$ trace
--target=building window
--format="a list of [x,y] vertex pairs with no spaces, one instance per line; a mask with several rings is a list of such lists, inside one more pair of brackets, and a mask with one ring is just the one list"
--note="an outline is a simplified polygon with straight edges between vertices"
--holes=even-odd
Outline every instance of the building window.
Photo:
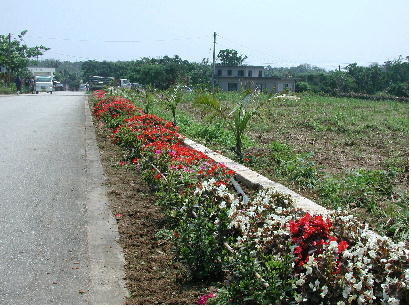
[[287,84],[286,82],[284,85],[284,88],[288,88],[289,86],[288,82]]
[[217,72],[217,75],[220,76],[222,75],[222,71],[220,68]]
[[228,83],[228,91],[237,91],[238,89],[238,83]]
[[232,70],[227,70],[227,74],[228,76],[232,76]]
[[258,77],[262,77],[262,70],[260,70],[258,74]]
[[237,75],[238,73],[238,77],[244,77],[244,70],[238,70]]
[[248,77],[252,77],[252,70],[248,70]]

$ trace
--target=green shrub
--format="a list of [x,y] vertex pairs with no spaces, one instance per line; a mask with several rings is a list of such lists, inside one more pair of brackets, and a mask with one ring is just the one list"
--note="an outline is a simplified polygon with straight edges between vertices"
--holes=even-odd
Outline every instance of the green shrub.
[[17,90],[14,84],[7,85],[1,82],[0,83],[0,94],[15,94]]
[[330,177],[326,177],[318,187],[318,191],[319,195],[323,201],[331,205],[334,204],[335,207],[344,206],[358,206],[372,210],[376,208],[376,203],[380,200],[391,195],[393,192],[393,184],[392,182],[393,174],[385,171],[375,170],[369,170],[359,169],[359,170],[348,172],[344,178]]
[[304,154],[297,154],[292,151],[287,145],[277,142],[272,142],[270,146],[272,157],[277,167],[276,172],[280,175],[286,178],[290,181],[299,186],[306,188],[310,188],[314,187],[318,179],[318,171],[315,164],[312,160],[312,154],[308,153]]
[[300,82],[296,82],[295,87],[295,91],[298,92],[302,92],[311,91],[311,87],[309,83],[307,82],[302,81]]
[[193,197],[188,198],[178,212],[179,223],[175,230],[176,232],[176,246],[177,252],[182,260],[190,269],[195,279],[216,279],[221,278],[224,274],[222,266],[226,251],[224,243],[230,240],[230,232],[228,229],[228,207],[232,199],[225,186],[217,187],[215,179],[212,179],[208,182],[204,182],[201,188],[195,190]]

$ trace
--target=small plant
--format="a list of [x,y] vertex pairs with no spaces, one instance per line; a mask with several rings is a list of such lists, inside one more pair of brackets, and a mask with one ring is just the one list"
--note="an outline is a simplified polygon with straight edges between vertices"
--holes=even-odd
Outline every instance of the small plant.
[[183,100],[183,93],[182,86],[180,85],[176,85],[169,90],[168,95],[162,97],[164,100],[166,104],[167,109],[171,110],[174,125],[177,125],[177,121],[176,116],[177,107]]
[[281,176],[285,177],[291,182],[301,187],[308,188],[313,188],[317,183],[319,176],[319,172],[312,160],[312,155],[308,153],[304,154],[297,154],[292,151],[287,145],[277,142],[273,142],[270,144],[272,157],[276,165],[275,168],[277,173]]
[[[263,101],[260,96],[261,94],[255,90],[254,92],[244,91],[242,99],[236,102],[236,105],[233,110],[229,111],[226,107],[224,107],[219,99],[217,99],[216,95],[205,93],[198,95],[195,99],[196,104],[208,107],[210,111],[215,113],[230,129],[235,139],[235,147],[232,149],[237,156],[238,160],[242,163],[244,158],[243,149],[243,140],[252,118],[257,114],[257,110],[261,107]],[[265,100],[269,102],[269,99]]]
[[143,101],[144,105],[143,111],[145,114],[149,114],[152,108],[152,107],[156,100],[155,97],[155,89],[150,86],[148,86],[146,90],[144,92],[144,97]]

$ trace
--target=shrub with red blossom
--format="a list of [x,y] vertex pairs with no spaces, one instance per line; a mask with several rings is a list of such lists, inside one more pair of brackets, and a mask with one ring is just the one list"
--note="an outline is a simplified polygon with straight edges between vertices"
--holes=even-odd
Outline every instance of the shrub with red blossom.
[[[324,246],[329,244],[333,241],[337,241],[337,239],[330,235],[330,228],[332,225],[329,219],[324,220],[322,216],[311,216],[308,212],[305,215],[296,221],[290,221],[289,225],[293,243],[295,244],[294,253],[296,257],[296,262],[297,268],[303,266],[308,260],[311,255],[317,256],[323,252]],[[345,240],[338,243],[338,254],[342,253],[348,246],[348,244]]]

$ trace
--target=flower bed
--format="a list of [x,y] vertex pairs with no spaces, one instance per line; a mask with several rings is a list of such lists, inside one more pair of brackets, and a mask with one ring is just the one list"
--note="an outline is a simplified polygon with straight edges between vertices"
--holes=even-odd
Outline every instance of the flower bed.
[[289,197],[270,190],[260,190],[247,204],[228,189],[228,182],[233,172],[199,152],[185,146],[178,130],[172,123],[150,114],[144,114],[141,108],[124,98],[108,95],[101,90],[93,93],[94,115],[113,131],[112,137],[114,142],[129,152],[127,163],[137,164],[143,172],[143,176],[151,185],[158,195],[158,201],[170,218],[176,250],[181,260],[190,268],[193,278],[214,280],[218,288],[200,298],[199,303],[238,304],[293,304],[297,303],[312,304],[389,304],[408,303],[408,250],[404,243],[394,243],[389,239],[370,235],[368,228],[344,212],[334,212],[328,217],[312,216],[293,207]]

